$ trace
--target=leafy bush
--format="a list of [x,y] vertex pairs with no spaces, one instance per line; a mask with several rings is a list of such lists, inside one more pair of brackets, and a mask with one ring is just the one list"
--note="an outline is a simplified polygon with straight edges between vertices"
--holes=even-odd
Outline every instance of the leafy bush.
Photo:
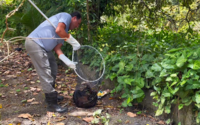
[[[200,108],[200,91],[198,90],[200,85],[199,74],[200,76],[200,50],[198,44],[199,43],[198,36],[194,35],[188,35],[185,37],[180,33],[174,33],[166,31],[156,32],[146,31],[148,32],[141,32],[123,28],[114,24],[110,24],[101,29],[99,27],[99,39],[98,43],[103,43],[99,47],[105,58],[106,62],[106,77],[112,80],[116,80],[116,85],[112,92],[113,93],[117,93],[122,92],[121,98],[124,98],[124,102],[122,104],[123,107],[132,106],[132,102],[141,102],[144,97],[144,89],[154,89],[155,91],[151,93],[151,96],[158,101],[153,104],[158,107],[156,114],[158,116],[164,113],[171,113],[171,105],[175,103],[179,102],[179,109],[180,109],[193,103],[195,104],[197,108]],[[197,118],[197,122],[199,122],[200,112]]]
[[[198,109],[200,106],[200,97],[199,99],[200,93],[199,89],[200,87],[200,81],[199,77],[200,73],[200,55],[199,57],[200,51],[199,46],[195,46],[193,47],[172,49],[165,54],[165,58],[160,62],[155,64],[151,67],[151,71],[154,72],[154,73],[156,77],[154,77],[155,81],[153,85],[155,92],[150,93],[157,101],[157,102],[153,104],[158,107],[158,109],[156,113],[157,116],[162,114],[163,112],[167,113],[171,113],[170,107],[172,106],[170,105],[179,102],[179,110],[183,108],[185,106],[187,106],[193,103],[195,104]],[[197,123],[199,123],[200,118],[199,120],[200,113],[199,112],[197,119]]]

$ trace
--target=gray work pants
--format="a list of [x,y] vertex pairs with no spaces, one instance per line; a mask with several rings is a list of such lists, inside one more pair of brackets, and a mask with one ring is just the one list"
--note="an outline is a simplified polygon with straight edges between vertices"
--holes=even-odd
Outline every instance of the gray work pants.
[[44,93],[49,93],[55,91],[54,87],[52,86],[55,86],[55,82],[57,71],[57,65],[53,52],[48,52],[41,47],[31,39],[29,38],[27,38],[25,42],[25,46],[26,50],[29,55],[39,77]]

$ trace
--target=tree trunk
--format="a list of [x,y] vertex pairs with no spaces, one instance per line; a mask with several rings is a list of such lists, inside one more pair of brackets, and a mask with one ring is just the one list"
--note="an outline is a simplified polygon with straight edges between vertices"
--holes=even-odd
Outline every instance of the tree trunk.
[[89,13],[89,4],[88,0],[87,1],[87,22],[88,26],[87,24],[88,28],[88,41],[90,41],[90,26]]

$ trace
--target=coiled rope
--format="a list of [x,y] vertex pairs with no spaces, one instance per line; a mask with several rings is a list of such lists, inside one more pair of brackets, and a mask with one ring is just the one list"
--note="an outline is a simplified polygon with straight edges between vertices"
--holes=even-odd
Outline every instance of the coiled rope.
[[18,41],[22,41],[26,39],[65,39],[63,38],[33,38],[21,36],[16,36],[18,37],[14,37],[8,40],[3,39],[3,43],[6,43],[7,46],[8,54],[4,59],[0,60],[0,63],[7,59],[17,51],[11,53],[10,55],[10,43],[13,43]]

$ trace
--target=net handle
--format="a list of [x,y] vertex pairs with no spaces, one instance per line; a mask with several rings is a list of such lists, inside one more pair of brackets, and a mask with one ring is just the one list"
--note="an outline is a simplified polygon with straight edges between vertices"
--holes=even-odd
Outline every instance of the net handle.
[[[81,47],[88,47],[93,49],[97,52],[99,52],[97,53],[101,56],[103,63],[103,71],[101,75],[98,79],[94,80],[87,80],[80,76],[76,71],[76,69],[74,69],[75,72],[77,76],[81,79],[86,82],[96,82],[100,80],[103,76],[105,71],[105,62],[103,57],[99,51],[95,48],[91,46],[87,45],[81,45]],[[73,62],[74,60],[74,51],[73,49],[72,60]]]
[[48,18],[35,4],[30,0],[28,0],[38,11],[51,25],[56,29],[56,27]]

